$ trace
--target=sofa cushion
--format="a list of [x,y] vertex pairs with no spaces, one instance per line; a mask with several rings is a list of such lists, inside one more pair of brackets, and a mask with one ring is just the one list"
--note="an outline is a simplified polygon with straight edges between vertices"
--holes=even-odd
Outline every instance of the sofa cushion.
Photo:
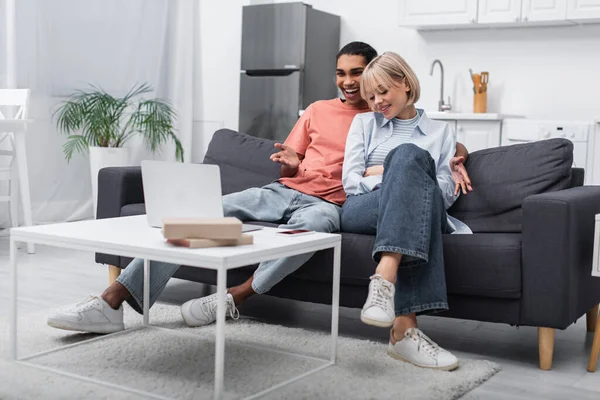
[[220,167],[223,195],[244,190],[251,187],[259,187],[270,183],[280,177],[280,165],[270,160],[270,155],[277,151],[274,147],[275,141],[251,136],[226,129],[222,129],[215,132],[207,150],[204,160],[204,164],[216,164]]
[[447,290],[449,294],[472,295],[476,296],[500,298],[521,298],[521,234],[504,234],[444,235],[444,255],[446,275]]
[[521,232],[522,210],[521,206],[525,198],[532,195],[569,188],[571,184],[571,168],[573,160],[573,143],[565,139],[550,139],[531,143],[486,149],[472,153],[465,164],[473,184],[473,192],[459,198],[448,212],[467,224],[475,232]]
[[[444,235],[444,257],[448,294],[454,294],[501,298],[521,298],[521,234],[474,234],[472,235]],[[369,277],[374,273],[376,265],[371,257],[375,236],[350,233],[342,233],[341,284],[367,286],[369,282]],[[323,251],[316,254],[303,266],[292,275],[299,279],[327,283],[332,283],[332,267],[332,251]]]

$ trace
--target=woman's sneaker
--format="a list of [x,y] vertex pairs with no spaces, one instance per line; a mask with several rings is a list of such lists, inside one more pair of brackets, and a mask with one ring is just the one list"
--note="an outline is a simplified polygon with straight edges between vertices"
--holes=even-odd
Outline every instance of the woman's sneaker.
[[394,300],[395,287],[393,283],[386,280],[378,273],[370,277],[371,281],[369,285],[369,290],[367,300],[361,311],[361,321],[366,324],[381,327],[388,327],[392,325],[395,317]]
[[67,330],[104,334],[111,333],[124,330],[123,317],[123,307],[121,306],[116,310],[110,307],[101,297],[95,296],[89,296],[87,299],[75,305],[65,309],[59,310],[47,317],[47,324],[52,327]]
[[[208,325],[216,321],[217,315],[217,293],[205,297],[188,301],[181,306],[181,314],[186,324],[191,327],[196,327]],[[231,318],[235,319],[239,319],[239,312],[235,305],[232,295],[228,293],[226,295],[226,317],[228,313]]]
[[456,369],[459,365],[459,361],[453,354],[442,348],[425,335],[422,331],[417,328],[411,328],[406,331],[402,340],[395,341],[392,329],[388,350],[388,354],[394,358],[411,363],[419,367],[449,371]]

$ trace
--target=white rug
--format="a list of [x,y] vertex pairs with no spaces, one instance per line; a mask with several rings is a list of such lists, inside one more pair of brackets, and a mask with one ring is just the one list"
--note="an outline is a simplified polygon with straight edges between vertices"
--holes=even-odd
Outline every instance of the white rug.
[[[212,399],[214,355],[214,326],[193,329],[185,327],[179,313],[179,307],[159,304],[151,310],[151,324],[193,333],[198,337],[189,337],[159,330],[138,330],[85,344],[34,359],[35,364],[60,368],[64,371],[91,377],[177,399]],[[398,399],[455,399],[482,383],[500,370],[498,365],[489,361],[461,359],[461,367],[452,373],[421,369],[393,359],[385,354],[386,346],[376,342],[340,337],[338,343],[338,364],[316,373],[266,396],[270,399]],[[326,358],[329,353],[329,336],[325,333],[265,324],[244,318],[226,323],[225,398],[234,399],[250,395],[321,365],[323,361],[252,348],[247,344],[298,352],[309,356]],[[0,344],[3,357],[0,361],[0,399],[135,399],[139,396],[7,361],[7,329],[3,329]],[[57,330],[47,327],[42,313],[22,317],[19,326],[19,349],[22,356],[90,338],[95,336]],[[126,308],[126,327],[140,326],[141,316]]]

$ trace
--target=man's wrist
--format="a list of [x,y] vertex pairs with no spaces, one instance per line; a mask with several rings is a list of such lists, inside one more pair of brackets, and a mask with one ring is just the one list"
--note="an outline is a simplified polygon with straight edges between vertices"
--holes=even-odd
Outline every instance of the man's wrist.
[[282,177],[290,177],[294,176],[298,172],[299,166],[297,166],[293,168],[286,165],[282,165],[281,169],[280,174]]

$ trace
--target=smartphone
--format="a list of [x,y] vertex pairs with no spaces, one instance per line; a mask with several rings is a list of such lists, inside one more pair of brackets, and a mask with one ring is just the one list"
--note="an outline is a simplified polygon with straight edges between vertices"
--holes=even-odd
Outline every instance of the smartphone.
[[278,235],[289,236],[296,236],[309,234],[314,233],[314,231],[302,229],[295,229],[291,230],[286,230],[277,232]]

